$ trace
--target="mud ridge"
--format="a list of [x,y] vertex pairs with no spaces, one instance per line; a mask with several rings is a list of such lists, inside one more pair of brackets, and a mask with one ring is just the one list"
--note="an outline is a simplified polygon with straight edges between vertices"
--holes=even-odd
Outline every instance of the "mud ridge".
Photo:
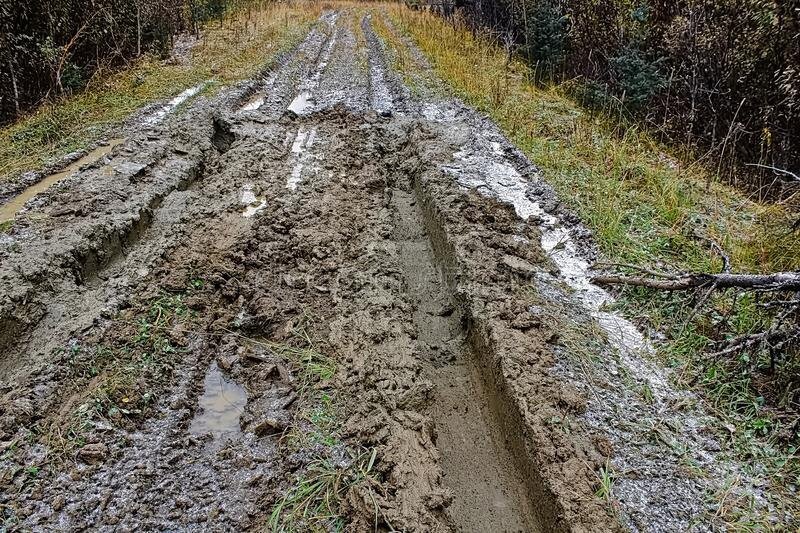
[[[502,244],[509,232],[527,234],[535,241],[538,236],[537,228],[517,223],[513,212],[507,222],[489,213],[488,207],[471,193],[459,199],[442,180],[441,171],[431,161],[437,160],[436,149],[420,148],[430,144],[430,125],[424,124],[410,135],[417,138],[408,145],[414,146],[406,156],[415,163],[405,166],[413,178],[415,196],[421,207],[424,227],[430,238],[435,256],[458,307],[464,310],[465,333],[470,363],[483,382],[501,445],[508,449],[518,471],[522,473],[529,501],[536,502],[535,513],[544,530],[568,531],[581,524],[612,529],[619,527],[605,509],[596,504],[591,490],[595,477],[594,470],[603,460],[586,434],[581,438],[579,427],[571,428],[575,433],[567,448],[575,448],[576,457],[566,453],[563,458],[565,470],[555,475],[552,442],[564,439],[553,434],[542,417],[531,418],[532,402],[545,402],[535,409],[557,413],[577,400],[573,393],[560,386],[553,389],[548,369],[552,356],[546,342],[550,335],[513,295],[525,290],[535,272],[548,269],[544,256],[522,251],[521,243]],[[489,227],[471,229],[462,227],[464,215],[470,223],[476,219],[489,221]],[[514,250],[511,254],[496,256],[498,250],[487,249],[476,242],[484,241],[490,246]],[[476,271],[471,256],[480,255],[476,250],[484,250],[481,269]],[[496,257],[496,266],[502,273],[484,273],[485,265],[492,265],[491,257]],[[503,295],[493,292],[508,283]],[[458,205],[459,216],[455,216],[452,205]],[[575,459],[584,464],[575,470]],[[465,254],[465,245],[474,250]],[[573,479],[566,473],[574,469]],[[488,279],[498,280],[486,286]],[[500,306],[491,301],[498,297]],[[491,239],[487,231],[497,236]],[[579,400],[575,407],[582,408]]]
[[482,396],[487,399],[493,428],[492,438],[506,448],[513,459],[515,468],[520,472],[527,492],[528,501],[536,502],[535,512],[538,525],[535,529],[543,531],[569,531],[569,524],[564,521],[564,511],[558,503],[557,498],[548,488],[540,473],[540,466],[528,449],[530,440],[525,437],[528,429],[519,412],[519,406],[502,375],[499,374],[498,357],[491,343],[486,325],[476,313],[472,312],[469,299],[464,292],[458,290],[459,263],[453,244],[447,237],[447,233],[436,210],[435,202],[423,189],[420,179],[416,177],[413,189],[416,197],[422,206],[423,224],[429,234],[437,260],[442,266],[446,282],[459,308],[464,310],[464,327],[467,347],[467,363],[477,375],[486,391]]
[[440,451],[445,486],[453,491],[453,500],[446,513],[456,529],[466,531],[490,530],[519,531],[551,531],[552,527],[542,528],[529,503],[534,501],[520,472],[513,458],[515,450],[507,447],[506,429],[499,424],[499,411],[493,387],[485,391],[488,375],[474,356],[472,343],[464,341],[470,329],[464,303],[453,297],[453,288],[434,254],[425,228],[433,225],[417,204],[424,200],[418,187],[411,186],[409,191],[396,188],[392,193],[402,266],[407,288],[415,304],[414,321],[418,331],[420,354],[429,361],[425,373],[437,389],[431,412],[437,431],[436,444]]
[[[152,214],[162,203],[166,197],[176,191],[184,190],[197,180],[202,178],[205,166],[206,153],[196,151],[196,155],[168,156],[156,163],[126,167],[122,174],[132,184],[145,183],[151,180],[154,174],[170,167],[170,180],[163,186],[152,189],[137,199],[144,204],[134,211],[126,213],[122,218],[111,221],[106,216],[91,222],[83,233],[85,237],[77,241],[69,248],[59,251],[59,255],[47,254],[47,260],[36,265],[37,271],[25,272],[25,282],[14,285],[14,291],[8,293],[13,301],[20,302],[23,306],[28,302],[36,301],[41,290],[49,291],[53,287],[42,283],[56,268],[73,272],[77,286],[89,282],[100,274],[104,268],[122,255],[128,247],[134,245],[152,222]],[[16,333],[10,336],[5,329],[0,337],[0,348],[7,350],[12,343],[19,340],[21,320],[17,318],[10,320],[18,324],[12,329]],[[24,316],[20,309],[6,300],[0,313],[17,317]],[[62,208],[56,208],[56,214],[63,212],[69,216],[71,212]],[[214,135],[209,135],[207,143],[214,139]],[[205,144],[199,140],[199,146]]]

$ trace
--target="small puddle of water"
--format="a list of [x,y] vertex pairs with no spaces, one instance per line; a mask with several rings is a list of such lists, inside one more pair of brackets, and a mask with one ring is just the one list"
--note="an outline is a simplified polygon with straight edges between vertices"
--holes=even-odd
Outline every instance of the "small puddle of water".
[[203,82],[195,86],[188,88],[172,99],[166,104],[159,108],[143,121],[147,124],[152,125],[157,124],[182,103],[199,93],[207,84],[207,82]]
[[239,421],[247,401],[247,393],[243,388],[223,375],[216,364],[212,363],[207,372],[204,381],[204,392],[198,403],[198,409],[189,428],[190,433],[197,435],[212,434],[215,439],[225,436],[235,435],[241,432]]
[[297,135],[292,145],[291,150],[292,154],[295,154],[296,159],[290,176],[287,180],[287,188],[293,191],[297,189],[302,180],[302,173],[306,163],[312,156],[309,151],[313,146],[317,136],[317,129],[313,128],[309,131],[301,127],[298,131]]
[[112,139],[105,145],[96,148],[74,162],[70,164],[60,171],[45,177],[41,180],[27,188],[8,202],[0,207],[0,222],[6,222],[14,219],[17,213],[22,209],[26,202],[38,194],[43,192],[56,183],[70,176],[78,171],[83,167],[97,161],[111,152],[113,148],[125,141],[122,139]]
[[265,198],[258,199],[253,191],[253,185],[248,183],[244,185],[241,195],[241,203],[245,205],[245,209],[242,213],[242,216],[246,218],[251,218],[266,207],[267,203]]

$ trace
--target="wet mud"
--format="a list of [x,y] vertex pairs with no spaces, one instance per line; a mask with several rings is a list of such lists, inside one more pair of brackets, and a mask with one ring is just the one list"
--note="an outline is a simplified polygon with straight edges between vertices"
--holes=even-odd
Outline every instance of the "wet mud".
[[114,139],[88,152],[62,169],[45,177],[36,183],[28,187],[5,203],[0,206],[0,223],[13,220],[18,212],[23,208],[26,203],[37,195],[45,191],[62,180],[71,176],[86,167],[95,163],[110,154],[115,147],[122,143],[123,139]]
[[493,529],[501,531],[542,531],[536,519],[522,478],[509,452],[484,387],[481,373],[474,365],[466,337],[466,318],[461,304],[454,299],[447,277],[436,260],[429,237],[425,230],[424,217],[411,183],[406,183],[405,187],[391,191],[395,222],[394,237],[397,243],[404,284],[413,306],[413,321],[418,334],[417,342],[420,355],[425,361],[424,374],[434,385],[437,394],[429,410],[436,428],[436,445],[440,453],[444,485],[456,494],[447,512],[448,517],[459,530],[474,531]]
[[[565,250],[584,261],[591,242],[523,155],[484,118],[455,100],[412,94],[389,67],[391,52],[371,28],[381,11],[346,9],[326,13],[297,48],[254,81],[182,102],[183,112],[144,122],[105,159],[31,198],[0,240],[0,476],[2,519],[6,527],[37,530],[274,530],[297,486],[325,464],[349,482],[337,492],[339,517],[304,517],[293,525],[298,530],[347,528],[353,531],[575,531],[653,530],[642,517],[649,512],[664,529],[681,530],[690,522],[700,485],[670,470],[668,484],[647,469],[618,509],[597,496],[599,472],[613,460],[619,435],[607,428],[620,421],[598,407],[562,339],[567,321],[585,328],[604,317],[569,289],[570,263],[553,252]],[[570,236],[569,246],[548,246],[555,230]],[[619,461],[630,461],[635,451],[622,445]],[[669,488],[677,496],[674,503],[657,502]],[[613,340],[600,333],[594,341],[606,347]],[[620,401],[609,386],[607,400]]]

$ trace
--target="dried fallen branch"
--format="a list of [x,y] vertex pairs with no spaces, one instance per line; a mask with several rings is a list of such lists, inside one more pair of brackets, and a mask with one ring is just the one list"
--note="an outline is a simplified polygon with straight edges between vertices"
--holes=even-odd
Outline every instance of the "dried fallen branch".
[[653,278],[638,276],[612,275],[599,275],[592,278],[592,282],[599,285],[624,285],[637,286],[669,291],[678,291],[713,287],[717,290],[733,288],[785,291],[800,291],[800,271],[782,272],[764,275],[719,273],[721,274],[691,273],[677,276],[673,279]]
[[[722,257],[724,271],[718,274],[700,273],[665,274],[626,264],[604,264],[634,271],[640,275],[623,275],[619,274],[599,275],[592,278],[592,282],[601,285],[622,285],[637,286],[668,291],[704,291],[686,321],[687,325],[717,290],[734,289],[764,291],[785,291],[791,293],[800,291],[800,271],[775,273],[763,275],[749,274],[733,274],[729,273],[730,261],[720,246],[709,240],[713,251]],[[786,299],[776,299],[761,305],[761,307],[783,309],[772,320],[771,325],[764,331],[756,332],[717,342],[715,351],[706,355],[717,359],[755,348],[769,350],[771,368],[774,372],[776,354],[799,342],[800,332],[796,319],[800,302],[795,293],[794,298]]]
[[[716,352],[709,354],[709,357],[719,358],[733,354],[760,345],[765,344],[773,350],[780,350],[800,336],[800,329],[796,328],[788,329],[780,329],[774,328],[765,331],[752,334],[744,335],[720,343],[724,348]],[[771,365],[774,367],[774,360]]]
[[796,181],[800,181],[800,176],[790,171],[772,166],[760,164],[754,164],[750,163],[745,165],[755,167],[771,170],[777,174],[784,175]]

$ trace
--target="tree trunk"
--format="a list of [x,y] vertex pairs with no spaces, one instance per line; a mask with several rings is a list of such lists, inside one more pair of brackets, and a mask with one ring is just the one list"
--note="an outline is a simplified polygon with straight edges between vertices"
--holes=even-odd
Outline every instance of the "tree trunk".
[[16,117],[20,117],[19,93],[16,75],[13,64],[10,60],[9,62],[9,67],[11,76],[13,92],[14,97],[15,113]]
[[141,56],[142,29],[141,26],[141,6],[139,1],[137,1],[136,6],[136,13],[137,35],[137,49],[136,56],[137,58]]

